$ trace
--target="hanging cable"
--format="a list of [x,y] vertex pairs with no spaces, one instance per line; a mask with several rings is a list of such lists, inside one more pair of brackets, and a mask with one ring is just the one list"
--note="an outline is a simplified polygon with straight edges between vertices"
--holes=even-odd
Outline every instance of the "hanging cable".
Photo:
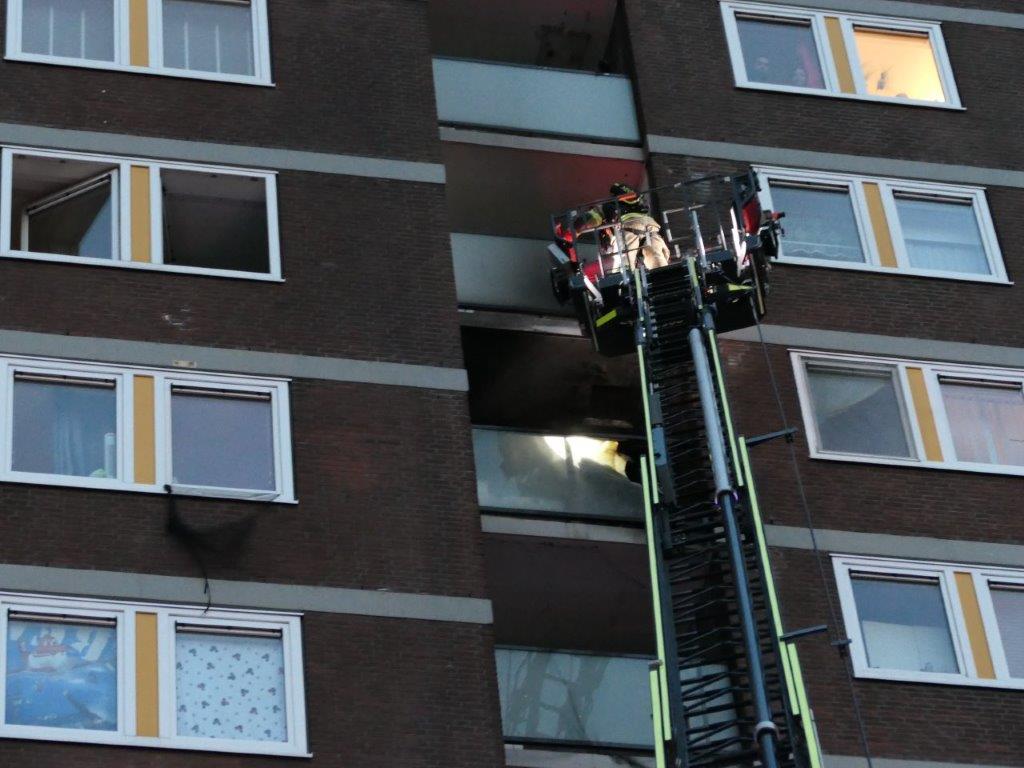
[[[786,441],[798,492],[819,573],[826,598],[832,626],[832,644],[837,650],[842,660],[861,742],[868,768],[874,768],[865,725],[851,667],[848,638],[839,632],[840,623],[839,616],[831,591],[822,553],[818,543],[813,517],[807,497],[794,442],[790,437]],[[751,308],[774,397],[784,430],[790,430],[788,417],[777,382],[770,354],[759,317],[751,299]]]

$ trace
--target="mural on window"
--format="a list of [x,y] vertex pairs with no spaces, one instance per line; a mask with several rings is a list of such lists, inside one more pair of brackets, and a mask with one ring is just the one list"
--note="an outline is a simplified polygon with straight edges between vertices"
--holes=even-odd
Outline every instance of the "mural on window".
[[287,741],[284,658],[282,638],[278,636],[231,635],[188,631],[181,628],[176,635],[176,685],[177,731],[180,736],[237,739],[256,741]]
[[7,724],[112,731],[118,728],[117,701],[117,648],[116,627],[113,622],[96,625],[18,619],[13,617],[8,620],[6,662],[6,720]]

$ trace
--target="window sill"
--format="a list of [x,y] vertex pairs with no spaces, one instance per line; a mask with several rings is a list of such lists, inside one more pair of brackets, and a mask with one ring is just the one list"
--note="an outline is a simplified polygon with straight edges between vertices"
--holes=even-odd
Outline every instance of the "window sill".
[[780,256],[776,262],[781,265],[800,266],[875,273],[900,277],[912,277],[925,278],[990,285],[1013,286],[1014,282],[1000,276],[989,276],[977,275],[971,276],[961,273],[938,272],[882,267],[877,265],[835,261],[793,258]]
[[[26,485],[59,487],[149,494],[154,495],[167,496],[167,492],[160,486],[125,482],[113,479],[28,473],[24,472],[7,472],[0,476],[0,483],[10,483]],[[280,495],[275,492],[256,491],[176,485],[172,485],[173,494],[178,497],[188,497],[260,503],[298,505],[298,500],[291,496]]]
[[5,55],[5,59],[10,61],[60,66],[144,74],[192,80],[201,80],[272,88],[277,87],[273,81],[253,76],[236,75],[158,67],[146,67],[122,64],[116,62],[98,61],[45,56],[32,54],[17,53]]
[[36,253],[25,251],[9,251],[0,253],[0,258],[4,258],[88,266],[108,267],[135,270],[171,273],[266,282],[284,283],[285,279],[277,275],[233,270],[217,269],[105,259]]
[[90,731],[30,726],[19,726],[5,725],[0,728],[0,739],[25,739],[42,741],[98,744],[118,746],[200,751],[234,754],[244,754],[312,758],[313,754],[289,744],[265,744],[257,742],[232,742],[228,740],[136,736],[98,731]]
[[1008,476],[1024,476],[1024,466],[1000,465],[995,465],[961,462],[941,462],[908,460],[891,457],[879,457],[850,454],[833,454],[811,450],[810,458],[816,460],[880,465],[896,467],[913,468]]
[[965,112],[966,108],[958,104],[943,102],[937,102],[890,98],[864,94],[851,94],[825,91],[820,89],[804,88],[795,86],[773,85],[746,83],[736,83],[736,89],[743,90],[784,93],[847,100],[877,103],[898,106],[929,108],[951,111]]
[[921,683],[935,685],[987,688],[1010,690],[1024,690],[1024,680],[1005,680],[977,678],[959,674],[916,672],[897,670],[888,670],[869,668],[856,668],[855,677],[862,679],[909,683]]

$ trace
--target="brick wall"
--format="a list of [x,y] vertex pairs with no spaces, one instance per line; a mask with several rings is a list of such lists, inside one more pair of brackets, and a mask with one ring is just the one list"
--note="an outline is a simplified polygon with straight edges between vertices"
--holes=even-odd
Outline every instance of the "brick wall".
[[[1024,720],[1024,699],[1018,691],[959,686],[868,680],[854,682],[864,715],[870,749],[874,757],[900,758],[948,763],[977,763],[1013,766],[1024,765],[1024,731],[1014,725]],[[849,688],[839,655],[823,634],[801,640],[798,645],[806,684],[824,752],[833,754],[863,755]],[[770,557],[787,630],[828,622],[829,612],[813,552],[773,548]],[[838,605],[830,562],[826,562],[827,585]]]
[[442,186],[311,173],[283,172],[278,176],[283,283],[278,283],[56,263],[0,259],[0,328],[19,330],[461,367],[454,284]]
[[627,0],[626,4],[636,63],[637,91],[648,133],[697,139],[945,163],[1010,168],[1024,168],[1024,157],[1019,150],[1019,125],[1022,117],[1016,78],[1007,75],[1019,69],[1019,51],[1024,44],[1024,30],[945,22],[942,27],[957,86],[966,112],[823,97],[736,89],[718,2],[692,3],[681,0]]
[[436,162],[440,161],[425,3],[406,0],[336,0],[310,3],[304,0],[268,0],[273,88],[11,61],[0,61],[0,120],[65,128],[271,147],[281,147]]

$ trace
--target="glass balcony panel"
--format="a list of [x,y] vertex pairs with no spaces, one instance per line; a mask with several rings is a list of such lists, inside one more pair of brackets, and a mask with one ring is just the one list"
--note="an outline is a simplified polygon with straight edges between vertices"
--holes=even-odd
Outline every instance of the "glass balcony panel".
[[438,117],[442,123],[516,130],[600,140],[639,143],[640,137],[630,79],[624,76],[446,58],[434,58],[434,75]]
[[509,740],[550,740],[652,749],[653,741],[648,659],[499,648],[495,651],[504,736]]
[[625,475],[626,457],[619,453],[617,441],[511,432],[485,429],[474,429],[474,443],[479,503],[482,508],[537,512],[587,518],[640,520],[642,512],[642,491],[639,484],[631,482]]

